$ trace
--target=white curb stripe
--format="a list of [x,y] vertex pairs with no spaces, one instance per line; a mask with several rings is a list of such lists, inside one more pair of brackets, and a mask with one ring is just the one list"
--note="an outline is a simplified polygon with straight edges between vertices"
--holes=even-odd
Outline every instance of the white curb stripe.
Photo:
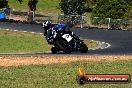
[[14,30],[15,32],[19,30]]
[[21,31],[24,32],[28,32],[26,31]]
[[30,32],[34,34],[36,32]]
[[10,29],[4,29],[8,31]]
[[41,35],[44,33],[39,33]]
[[97,42],[99,45],[97,47],[93,48],[89,48],[89,50],[94,50],[101,49],[105,49],[110,47],[112,46],[108,43],[97,41]]

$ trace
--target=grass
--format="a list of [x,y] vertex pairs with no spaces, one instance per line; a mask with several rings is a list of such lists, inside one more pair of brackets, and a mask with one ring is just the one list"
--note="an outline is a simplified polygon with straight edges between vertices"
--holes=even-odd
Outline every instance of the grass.
[[93,41],[89,39],[84,39],[84,43],[90,48],[94,48],[98,46],[98,43],[95,41]]
[[[58,20],[58,15],[61,14],[61,10],[59,8],[59,1],[61,0],[39,0],[37,6],[37,11],[35,12],[39,12],[37,13],[41,12],[45,15],[47,16],[51,16],[51,18],[45,18],[47,19],[43,18],[41,19],[50,20],[48,19],[56,21]],[[17,9],[17,10],[26,11],[27,12],[29,8],[28,7],[27,2],[28,4],[28,0],[23,0],[23,3],[21,4],[15,0],[9,0],[9,4],[10,8]],[[90,20],[91,13],[85,13],[86,14],[83,14],[87,16],[86,20],[88,22],[84,25],[90,24],[90,22],[91,18]]]
[[36,34],[27,33],[19,32],[8,31],[4,30],[0,30],[0,42],[1,40],[0,45],[0,53],[8,53],[23,52],[30,52],[45,51],[50,50],[51,46],[48,45],[46,41],[47,40],[44,40],[42,35]]
[[41,88],[132,88],[132,83],[126,84],[88,84],[81,86],[76,83],[76,79],[78,67],[81,63],[86,70],[87,74],[128,74],[132,75],[132,60],[124,61],[109,61],[91,62],[77,62],[65,64],[58,64],[40,65],[31,65],[27,66],[9,67],[0,67],[0,87],[3,88]]
[[[54,14],[60,13],[60,10],[58,9],[59,5],[59,0],[39,0],[37,6],[37,10],[38,12],[42,12],[46,14],[47,13],[54,13],[52,14],[56,13]],[[23,3],[21,4],[15,0],[9,0],[9,5],[10,7],[18,10],[22,10],[23,12],[23,10],[28,11],[28,4],[27,6],[28,0],[23,0]]]
[[[28,33],[19,32],[15,32],[10,30],[8,31],[0,29],[0,53],[9,53],[24,52],[37,52],[50,51],[51,47],[44,38],[43,35]],[[94,41],[89,40],[85,40],[85,42],[90,48],[98,46],[96,45],[98,44]]]

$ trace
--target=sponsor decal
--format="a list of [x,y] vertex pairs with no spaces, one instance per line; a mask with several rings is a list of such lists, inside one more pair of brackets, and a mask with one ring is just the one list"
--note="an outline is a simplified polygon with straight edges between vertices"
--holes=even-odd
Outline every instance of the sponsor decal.
[[130,83],[131,81],[130,75],[128,74],[86,74],[85,70],[81,67],[80,66],[78,72],[80,73],[77,75],[77,79],[76,79],[78,84],[82,84],[80,85],[88,83],[86,84],[90,83],[88,84],[93,83],[115,83],[113,84],[117,83],[121,84],[122,83]]

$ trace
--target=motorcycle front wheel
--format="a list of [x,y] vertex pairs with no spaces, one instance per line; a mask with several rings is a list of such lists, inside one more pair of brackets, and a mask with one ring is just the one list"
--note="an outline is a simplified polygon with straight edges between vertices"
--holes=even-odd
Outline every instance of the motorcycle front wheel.
[[55,54],[60,51],[59,50],[57,47],[52,47],[51,50],[52,53]]
[[63,52],[66,54],[70,54],[72,52],[69,50],[64,50]]
[[79,52],[83,53],[87,53],[88,52],[88,48],[86,44],[84,43],[82,43],[80,47]]

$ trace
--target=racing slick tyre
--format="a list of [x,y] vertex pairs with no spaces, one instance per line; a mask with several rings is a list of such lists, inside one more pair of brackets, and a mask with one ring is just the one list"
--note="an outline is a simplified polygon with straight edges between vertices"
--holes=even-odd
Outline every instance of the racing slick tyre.
[[88,52],[88,48],[86,44],[82,43],[80,48],[79,52],[83,53],[87,53]]
[[52,53],[55,54],[60,50],[56,47],[52,47],[51,50]]
[[64,50],[63,52],[66,54],[70,54],[72,52],[69,50]]

